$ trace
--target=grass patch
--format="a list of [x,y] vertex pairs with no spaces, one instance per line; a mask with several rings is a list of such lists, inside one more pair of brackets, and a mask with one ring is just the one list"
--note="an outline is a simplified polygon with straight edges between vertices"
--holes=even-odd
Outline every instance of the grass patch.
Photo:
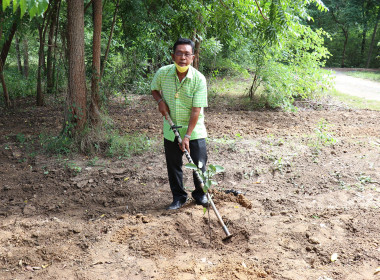
[[115,134],[109,136],[109,140],[108,141],[109,145],[107,151],[107,155],[112,157],[116,156],[121,157],[129,157],[133,155],[140,154],[150,149],[152,145],[155,140],[150,139],[147,135],[142,134],[138,133],[130,135],[129,134],[125,135],[120,135],[117,133],[113,133]]
[[348,105],[353,108],[358,109],[368,109],[373,110],[380,111],[380,101],[373,100],[369,100],[364,98],[354,96],[345,94],[334,89],[330,91],[329,90],[328,95],[329,95]]
[[378,72],[371,72],[353,71],[348,71],[344,73],[350,76],[365,79],[373,81],[380,82],[380,71]]
[[220,78],[218,77],[209,79],[209,103],[212,107],[223,108],[230,110],[250,110],[265,107],[265,101],[262,102],[261,93],[263,89],[259,87],[257,97],[255,100],[251,101],[248,95],[248,90],[252,82],[252,78],[233,77],[229,77]]

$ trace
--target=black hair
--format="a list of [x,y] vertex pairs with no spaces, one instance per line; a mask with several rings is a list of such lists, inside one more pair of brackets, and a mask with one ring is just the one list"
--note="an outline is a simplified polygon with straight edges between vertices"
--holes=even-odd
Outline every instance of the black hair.
[[175,43],[173,47],[173,53],[175,53],[176,49],[177,46],[180,45],[190,45],[192,48],[192,53],[194,53],[195,44],[194,43],[192,40],[185,38],[179,38]]

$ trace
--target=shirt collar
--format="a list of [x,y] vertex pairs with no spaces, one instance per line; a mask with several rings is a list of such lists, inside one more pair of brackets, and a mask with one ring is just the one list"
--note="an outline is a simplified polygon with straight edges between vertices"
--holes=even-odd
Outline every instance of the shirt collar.
[[[190,64],[190,67],[189,67],[187,75],[186,74],[185,78],[190,79],[192,79],[194,74],[193,71],[194,73],[194,69]],[[171,72],[173,76],[176,76],[177,75],[176,70],[176,68],[174,64],[172,64],[172,70]]]

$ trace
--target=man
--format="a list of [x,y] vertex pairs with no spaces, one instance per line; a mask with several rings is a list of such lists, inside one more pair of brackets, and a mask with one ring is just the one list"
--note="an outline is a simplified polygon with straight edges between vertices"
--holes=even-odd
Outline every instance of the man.
[[[182,139],[182,145],[179,144],[174,134],[170,129],[168,121],[164,117],[163,133],[164,131],[164,143],[169,182],[173,198],[173,202],[168,206],[167,210],[172,210],[179,209],[187,201],[187,195],[183,185],[182,156],[185,149],[189,152],[194,162],[198,166],[202,162],[202,170],[204,173],[207,160],[206,141],[207,133],[204,122],[204,115],[203,108],[207,106],[207,89],[205,77],[197,70],[191,66],[194,58],[194,44],[191,40],[182,38],[177,40],[173,47],[173,53],[171,54],[174,64],[160,68],[155,75],[151,85],[152,95],[157,102],[159,112],[164,116],[168,113],[175,124],[183,127],[178,129]],[[191,193],[197,205],[208,206],[207,198],[194,173],[193,175],[195,190]]]

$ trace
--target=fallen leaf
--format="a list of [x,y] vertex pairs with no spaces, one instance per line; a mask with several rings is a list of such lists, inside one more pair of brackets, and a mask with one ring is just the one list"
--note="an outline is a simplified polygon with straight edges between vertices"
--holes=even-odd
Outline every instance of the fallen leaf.
[[374,273],[376,275],[380,273],[380,266],[378,267],[377,267]]
[[40,266],[44,269],[48,267],[50,265],[48,264]]
[[238,208],[240,207],[236,205],[235,207],[234,205],[234,208]]
[[335,262],[338,258],[338,254],[336,253],[334,253],[332,254],[330,260],[331,258],[331,262]]
[[124,178],[124,182],[125,181],[129,180],[129,177],[125,177],[127,178]]

